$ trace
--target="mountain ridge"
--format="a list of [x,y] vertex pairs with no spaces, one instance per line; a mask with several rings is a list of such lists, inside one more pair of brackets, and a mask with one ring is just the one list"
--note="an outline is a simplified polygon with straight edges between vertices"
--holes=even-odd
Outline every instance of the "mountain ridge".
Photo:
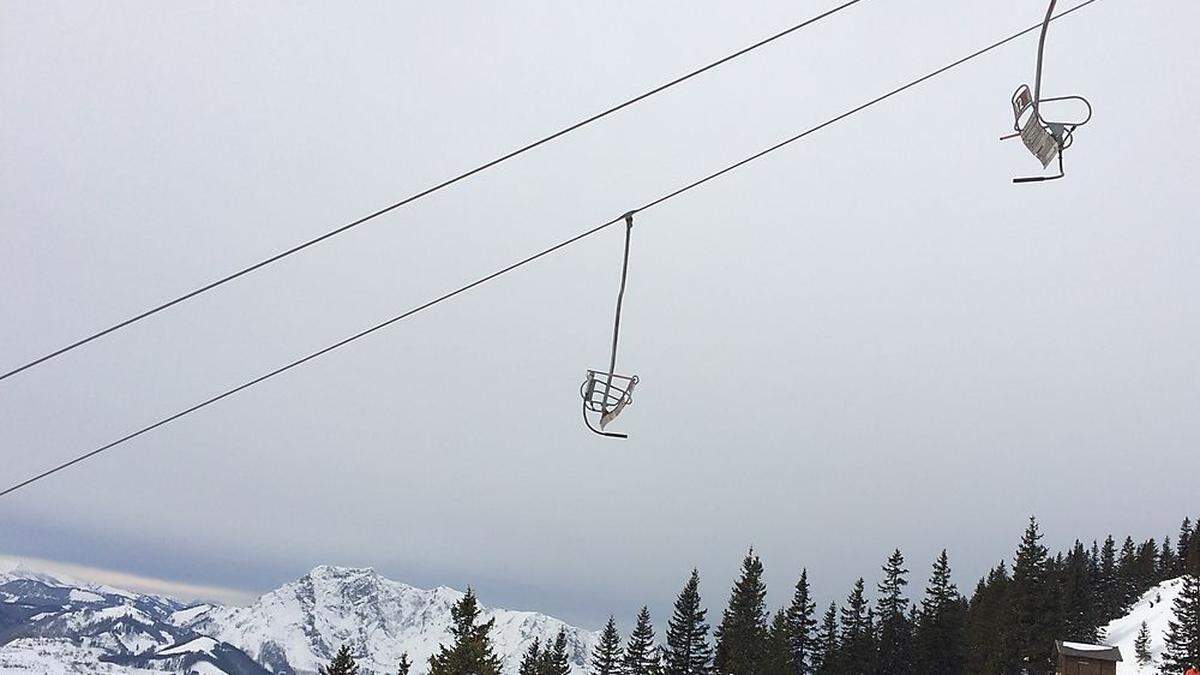
[[[140,594],[27,569],[0,571],[0,669],[13,673],[52,672],[36,669],[55,661],[55,673],[101,672],[128,675],[158,672],[188,672],[202,662],[207,672],[231,675],[310,675],[344,644],[350,647],[364,675],[394,673],[400,654],[406,652],[413,663],[413,675],[426,673],[428,657],[450,639],[450,607],[465,595],[447,585],[425,590],[384,577],[372,568],[319,565],[300,577],[262,595],[246,607],[210,603],[186,604],[166,597]],[[534,639],[552,640],[559,630],[566,631],[573,672],[580,673],[596,635],[541,613],[481,606],[483,620],[494,620],[493,643],[507,675],[516,674],[522,654]]]

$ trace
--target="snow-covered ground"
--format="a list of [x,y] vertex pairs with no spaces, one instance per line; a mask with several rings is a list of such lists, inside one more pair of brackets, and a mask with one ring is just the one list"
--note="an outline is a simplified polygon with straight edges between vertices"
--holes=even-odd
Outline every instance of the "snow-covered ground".
[[0,673],[7,675],[163,675],[162,671],[155,671],[104,663],[99,660],[107,652],[102,648],[86,647],[66,639],[26,638],[13,641],[0,648]]
[[[1149,590],[1136,602],[1127,615],[1111,622],[1106,628],[1106,644],[1119,647],[1124,661],[1118,664],[1117,675],[1157,675],[1169,621],[1173,615],[1173,603],[1181,591],[1182,579],[1174,579],[1160,584]],[[1155,662],[1145,667],[1139,667],[1136,661],[1134,644],[1142,622],[1146,622],[1151,640],[1150,645]]]

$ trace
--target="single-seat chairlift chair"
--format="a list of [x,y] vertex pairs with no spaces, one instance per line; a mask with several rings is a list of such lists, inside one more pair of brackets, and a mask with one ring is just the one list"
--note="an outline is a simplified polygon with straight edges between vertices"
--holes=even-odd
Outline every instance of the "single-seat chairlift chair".
[[[608,432],[604,430],[632,401],[633,390],[640,379],[636,376],[619,375],[615,371],[623,296],[625,291],[629,258],[630,240],[633,223],[633,211],[624,215],[626,227],[623,263],[615,317],[609,370],[605,372],[588,369],[581,389],[583,418],[588,429],[599,435],[616,438],[627,438],[626,434]],[[598,419],[598,428],[592,422],[593,417]]]
[[[1052,180],[1064,177],[1063,153],[1073,143],[1073,133],[1076,128],[1085,124],[1092,118],[1092,108],[1089,102],[1081,96],[1041,97],[1042,66],[1046,35],[1057,0],[1051,0],[1042,25],[1039,43],[1034,88],[1031,94],[1028,84],[1022,84],[1015,91],[1011,100],[1014,117],[1014,133],[1000,137],[1004,140],[1020,137],[1027,148],[1046,168],[1057,156],[1058,174],[1013,178],[1013,183],[1025,183]],[[1041,111],[1041,103],[1068,100],[1081,101],[1086,107],[1086,117],[1077,121],[1050,121],[1044,118]]]

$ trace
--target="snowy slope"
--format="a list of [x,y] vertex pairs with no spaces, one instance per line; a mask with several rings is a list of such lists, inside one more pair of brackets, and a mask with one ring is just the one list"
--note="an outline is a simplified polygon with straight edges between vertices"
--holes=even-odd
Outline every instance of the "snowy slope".
[[[1126,616],[1113,621],[1105,628],[1106,644],[1119,647],[1124,661],[1118,664],[1117,675],[1157,675],[1157,662],[1161,657],[1168,625],[1173,615],[1173,604],[1181,589],[1183,579],[1174,579],[1160,584],[1146,592],[1134,605]],[[1147,624],[1151,638],[1151,650],[1155,659],[1155,663],[1145,668],[1138,668],[1135,656],[1134,643],[1143,621]]]
[[[413,664],[413,675],[425,673],[429,656],[450,639],[450,607],[464,596],[462,592],[445,587],[423,590],[384,578],[371,569],[322,566],[266,595],[247,608],[211,606],[205,611],[185,610],[176,614],[177,625],[237,646],[271,671],[287,664],[299,674],[314,673],[319,665],[327,662],[342,644],[349,645],[364,675],[394,672],[401,654],[407,652]],[[580,673],[595,635],[539,613],[484,608],[483,619],[497,621],[491,635],[498,655],[503,659],[506,673],[515,673],[522,655],[533,639],[552,640],[560,629],[566,629],[575,671]]]
[[107,652],[101,648],[84,646],[62,638],[24,638],[9,643],[0,648],[0,673],[7,675],[162,675],[162,671],[152,671],[105,663],[99,659]]

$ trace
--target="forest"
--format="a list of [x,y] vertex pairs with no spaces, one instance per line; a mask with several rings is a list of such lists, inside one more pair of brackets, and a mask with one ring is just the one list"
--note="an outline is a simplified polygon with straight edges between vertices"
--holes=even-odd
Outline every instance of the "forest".
[[[1086,545],[1077,539],[1067,550],[1053,553],[1043,543],[1037,518],[1030,518],[1010,563],[1001,559],[966,595],[954,584],[950,556],[943,550],[933,564],[919,598],[909,598],[910,572],[899,549],[886,556],[871,600],[865,578],[856,580],[843,603],[818,609],[807,570],[801,569],[788,604],[773,611],[767,606],[762,562],[752,549],[745,556],[720,618],[711,626],[700,592],[700,573],[693,569],[678,595],[662,641],[657,638],[651,613],[643,606],[627,639],[622,638],[611,616],[586,662],[587,675],[1051,675],[1055,640],[1103,643],[1105,625],[1124,614],[1139,597],[1162,581],[1183,577],[1182,591],[1174,605],[1160,673],[1182,675],[1190,668],[1200,668],[1200,524],[1185,518],[1175,538],[1136,540],[1128,535],[1119,545],[1113,536]],[[490,622],[480,622],[477,597],[470,591],[453,609],[452,640],[429,660],[429,675],[501,675],[501,664],[489,641]],[[533,641],[522,661],[519,675],[571,675],[569,648],[562,633],[552,642]],[[354,675],[358,670],[344,649],[322,673],[328,675]],[[412,665],[405,656],[397,666],[398,675],[407,675]],[[1143,662],[1144,653],[1125,656]],[[1138,639],[1138,652],[1144,652],[1145,640]]]

